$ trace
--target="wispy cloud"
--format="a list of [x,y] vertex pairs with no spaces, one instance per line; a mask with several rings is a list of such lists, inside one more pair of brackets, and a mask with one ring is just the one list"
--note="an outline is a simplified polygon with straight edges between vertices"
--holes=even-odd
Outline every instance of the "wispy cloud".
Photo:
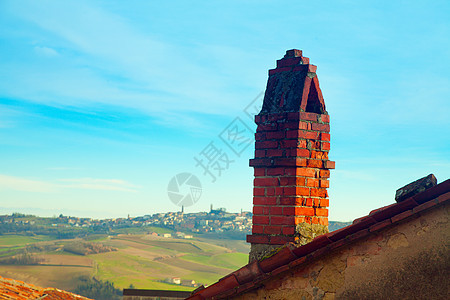
[[79,189],[102,190],[112,191],[133,192],[137,192],[138,186],[134,185],[123,180],[117,179],[107,179],[85,178],[76,178],[74,179],[60,179],[59,182],[63,182],[62,187],[66,188]]
[[118,179],[108,179],[86,178],[60,179],[53,181],[46,181],[6,175],[0,174],[0,190],[9,190],[44,193],[51,193],[60,191],[66,189],[96,190],[111,191],[130,192],[134,193],[138,191],[139,187],[124,180]]

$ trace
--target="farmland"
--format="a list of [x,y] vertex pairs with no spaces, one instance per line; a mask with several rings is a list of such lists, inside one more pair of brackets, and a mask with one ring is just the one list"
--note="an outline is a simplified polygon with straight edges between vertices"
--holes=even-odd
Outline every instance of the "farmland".
[[[193,286],[181,285],[170,283],[165,279],[177,277],[185,281],[194,281],[205,285],[210,284],[227,274],[247,263],[248,257],[248,246],[244,241],[232,240],[227,240],[220,243],[214,240],[204,239],[188,239],[165,238],[140,231],[124,232],[115,236],[101,235],[90,236],[83,239],[53,239],[47,236],[26,236],[7,234],[0,236],[0,261],[26,253],[40,259],[39,263],[27,265],[0,264],[0,275],[24,281],[42,286],[50,286],[73,291],[79,283],[81,276],[94,277],[99,280],[112,282],[118,289],[126,288],[132,285],[136,288],[150,289],[193,290]],[[75,245],[89,245],[94,244],[100,249],[99,253],[85,253],[73,251]],[[160,233],[168,233],[167,229],[159,229]]]

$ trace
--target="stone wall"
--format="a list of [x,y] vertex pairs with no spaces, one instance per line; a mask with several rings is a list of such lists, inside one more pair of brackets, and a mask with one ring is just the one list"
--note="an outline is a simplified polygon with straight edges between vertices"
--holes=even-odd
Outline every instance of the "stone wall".
[[233,299],[305,299],[450,299],[450,254],[449,247],[450,235],[449,220],[450,204],[442,204],[422,213],[413,216],[396,225],[389,227],[353,243],[337,249],[306,265],[301,265],[291,269],[280,275],[269,278],[264,284],[257,289],[238,296]]

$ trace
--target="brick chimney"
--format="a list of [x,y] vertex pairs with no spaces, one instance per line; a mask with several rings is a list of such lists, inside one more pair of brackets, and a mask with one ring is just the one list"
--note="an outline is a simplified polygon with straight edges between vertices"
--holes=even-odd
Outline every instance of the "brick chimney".
[[277,61],[277,68],[270,70],[262,110],[255,118],[257,126],[255,149],[255,158],[250,160],[250,166],[254,167],[254,176],[253,221],[252,234],[247,236],[247,242],[251,243],[250,261],[264,257],[271,251],[289,242],[294,242],[300,245],[308,243],[316,236],[328,232],[328,210],[329,202],[327,190],[329,183],[330,169],[334,169],[334,162],[327,159],[330,148],[329,119],[316,73],[317,66],[309,64],[309,58],[303,57],[301,50],[288,50],[283,59]]

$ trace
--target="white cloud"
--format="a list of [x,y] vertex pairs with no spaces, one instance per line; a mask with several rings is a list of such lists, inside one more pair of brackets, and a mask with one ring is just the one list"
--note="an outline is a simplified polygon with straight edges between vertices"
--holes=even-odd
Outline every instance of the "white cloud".
[[137,192],[139,187],[121,179],[107,179],[85,178],[64,179],[60,179],[55,182],[31,179],[0,174],[0,191],[5,190],[9,190],[44,193],[51,193],[61,191],[65,189],[97,190],[129,192]]
[[0,190],[10,190],[32,192],[38,192],[45,193],[54,192],[58,190],[58,186],[53,183],[39,180],[28,179],[19,177],[4,175],[0,174]]

